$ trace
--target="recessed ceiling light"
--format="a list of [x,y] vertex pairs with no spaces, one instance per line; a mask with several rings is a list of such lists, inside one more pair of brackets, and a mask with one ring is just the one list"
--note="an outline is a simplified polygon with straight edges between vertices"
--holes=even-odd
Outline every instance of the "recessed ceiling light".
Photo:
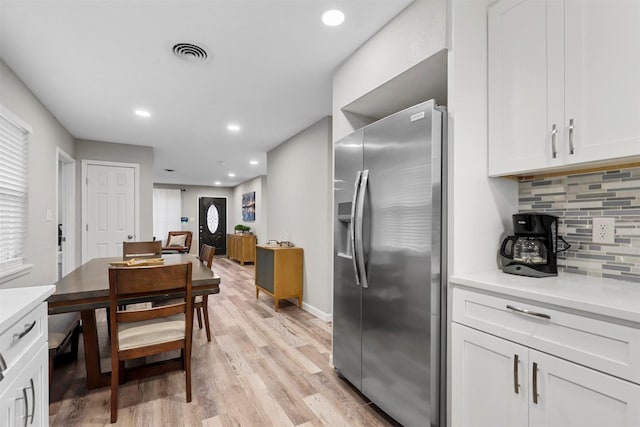
[[231,172],[227,174],[229,175],[227,176],[231,177],[235,177],[236,175],[235,173]]
[[240,126],[236,124],[229,124],[227,127],[228,130],[236,132],[240,130]]
[[151,113],[145,110],[138,109],[134,111],[137,116],[144,117],[150,117]]
[[220,181],[216,181],[215,180],[214,185],[221,185],[221,182]]
[[325,25],[330,26],[337,26],[343,23],[345,18],[344,13],[339,10],[332,9],[334,10],[329,10],[325,12],[322,16],[322,20]]
[[257,165],[258,163],[258,161],[256,160],[251,160],[249,163],[252,165]]

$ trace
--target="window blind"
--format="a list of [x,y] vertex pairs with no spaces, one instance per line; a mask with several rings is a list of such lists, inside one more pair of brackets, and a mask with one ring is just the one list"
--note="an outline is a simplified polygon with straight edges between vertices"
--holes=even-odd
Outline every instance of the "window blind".
[[28,157],[27,144],[31,129],[0,104],[0,274],[4,271],[14,268],[23,264],[27,224],[27,161]]

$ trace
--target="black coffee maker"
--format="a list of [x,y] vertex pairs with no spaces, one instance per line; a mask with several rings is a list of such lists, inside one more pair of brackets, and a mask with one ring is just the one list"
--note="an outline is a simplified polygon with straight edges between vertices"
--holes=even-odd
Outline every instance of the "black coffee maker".
[[[515,235],[506,237],[502,243],[500,253],[503,258],[503,272],[513,274],[534,277],[557,276],[557,253],[567,250],[570,246],[563,238],[558,236],[558,218],[552,215],[536,213],[513,214],[513,226]],[[562,249],[558,249],[558,240],[562,241],[565,245]]]

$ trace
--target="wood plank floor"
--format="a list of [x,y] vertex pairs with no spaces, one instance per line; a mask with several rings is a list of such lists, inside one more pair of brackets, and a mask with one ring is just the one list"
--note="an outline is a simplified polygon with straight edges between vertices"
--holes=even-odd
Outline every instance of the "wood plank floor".
[[[337,375],[329,365],[331,346],[331,326],[287,301],[281,301],[280,312],[274,312],[272,299],[262,292],[256,301],[253,280],[253,265],[242,266],[221,256],[215,259],[213,268],[221,278],[221,293],[208,298],[212,329],[212,343],[207,343],[205,332],[195,326],[192,365],[193,401],[186,404],[183,372],[178,372],[126,383],[120,387],[118,425],[129,426],[345,426],[395,426],[397,425]],[[51,426],[109,426],[110,388],[88,391],[86,387],[83,349],[81,344],[78,361],[57,364],[53,376],[49,410]],[[101,355],[108,355],[105,312],[101,309],[98,313]],[[107,357],[102,362],[103,369],[108,369],[109,361]]]

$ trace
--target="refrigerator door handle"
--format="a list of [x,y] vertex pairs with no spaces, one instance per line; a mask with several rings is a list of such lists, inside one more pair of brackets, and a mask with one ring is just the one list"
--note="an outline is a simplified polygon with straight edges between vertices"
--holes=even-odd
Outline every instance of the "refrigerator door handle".
[[353,197],[352,201],[350,219],[351,228],[350,231],[350,242],[352,250],[352,258],[351,256],[356,281],[356,285],[360,286],[360,274],[357,263],[356,258],[356,226],[355,221],[356,209],[358,194],[362,173],[362,171],[357,171],[354,187]]
[[367,274],[364,256],[363,227],[364,205],[368,182],[369,170],[363,170],[358,194],[358,201],[356,211],[355,241],[356,243],[356,254],[357,262],[360,274],[360,283],[363,288],[368,288]]

